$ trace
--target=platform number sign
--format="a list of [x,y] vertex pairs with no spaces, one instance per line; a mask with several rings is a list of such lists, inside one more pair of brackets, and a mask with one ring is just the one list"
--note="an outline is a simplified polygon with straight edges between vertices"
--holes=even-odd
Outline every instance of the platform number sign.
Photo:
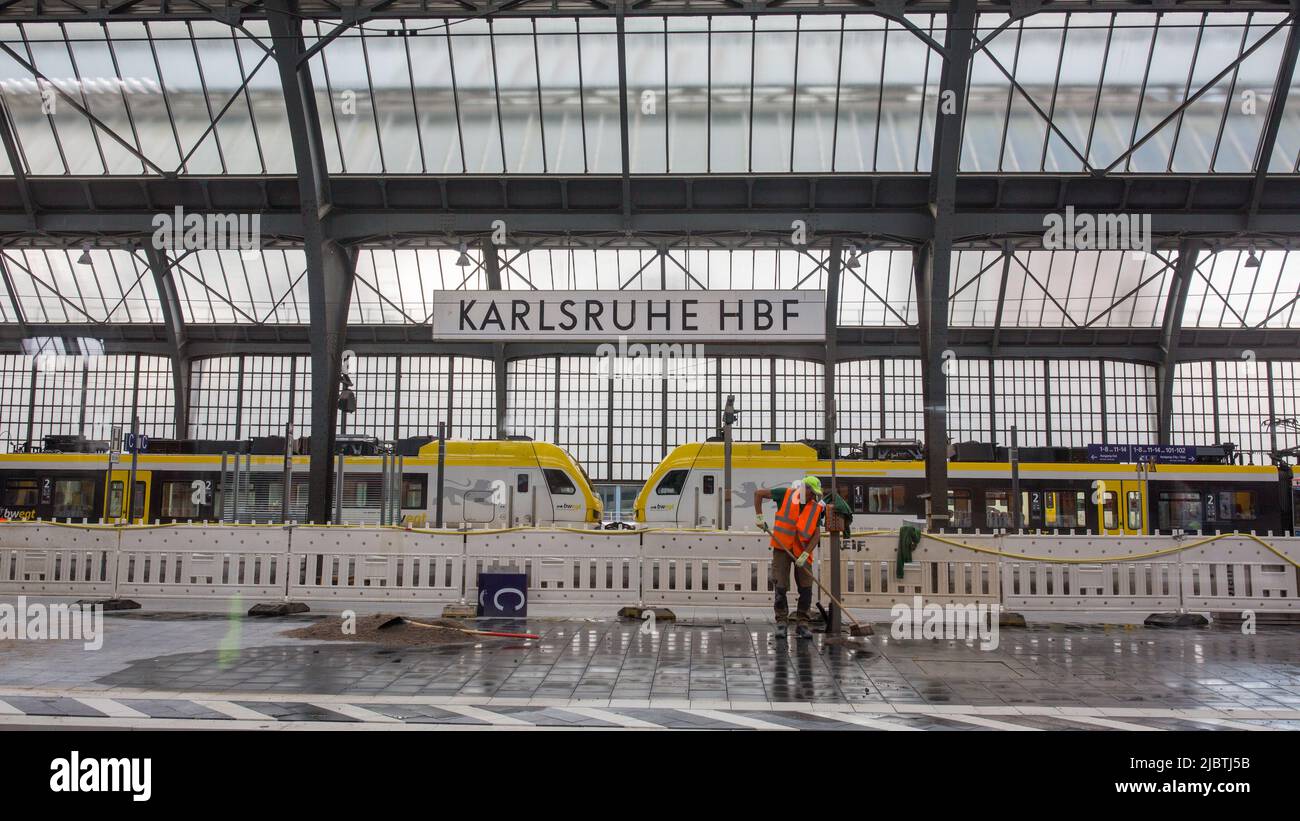
[[41,500],[42,504],[49,504],[52,500],[52,480],[47,477],[41,479]]
[[138,435],[131,433],[126,433],[122,438],[124,452],[147,452],[150,441],[148,436],[143,434]]

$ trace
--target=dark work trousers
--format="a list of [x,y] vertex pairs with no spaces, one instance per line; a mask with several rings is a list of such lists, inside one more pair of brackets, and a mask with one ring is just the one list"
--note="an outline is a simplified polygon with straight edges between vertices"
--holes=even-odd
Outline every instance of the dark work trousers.
[[790,570],[794,568],[798,595],[796,617],[798,623],[807,624],[810,620],[810,610],[812,602],[812,589],[814,582],[810,569],[811,561],[803,567],[795,567],[795,559],[789,552],[775,547],[772,552],[772,557],[770,577],[774,588],[774,609],[776,621],[780,623],[788,622],[788,604],[787,597],[790,579]]

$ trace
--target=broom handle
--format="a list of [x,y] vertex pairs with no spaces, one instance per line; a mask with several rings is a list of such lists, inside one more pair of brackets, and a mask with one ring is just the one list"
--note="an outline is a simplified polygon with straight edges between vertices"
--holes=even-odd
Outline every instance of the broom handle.
[[[828,590],[818,578],[816,574],[810,569],[809,574],[820,589],[824,593],[832,600],[849,619],[854,625],[860,628],[862,626],[851,613],[845,605]],[[793,552],[787,549],[783,545],[778,547],[793,558],[795,558]],[[798,567],[796,565],[796,580]]]

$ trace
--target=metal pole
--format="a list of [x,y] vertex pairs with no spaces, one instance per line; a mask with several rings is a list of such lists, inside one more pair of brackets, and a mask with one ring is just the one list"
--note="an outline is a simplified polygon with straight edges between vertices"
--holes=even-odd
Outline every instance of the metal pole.
[[293,425],[290,423],[286,425],[283,471],[283,481],[281,511],[282,524],[286,524],[290,521],[293,465],[292,457],[293,453]]
[[403,525],[402,510],[403,499],[404,455],[397,455],[397,467],[395,479],[396,489],[394,505],[394,524]]
[[389,507],[389,496],[391,480],[391,472],[389,464],[389,455],[386,453],[381,453],[381,475],[380,490],[381,492],[379,514],[379,526],[386,526],[388,523]]
[[218,515],[220,522],[224,523],[226,519],[224,504],[226,499],[225,487],[228,453],[224,450],[221,455],[221,470],[214,503],[214,510]]
[[[343,491],[345,475],[345,458],[341,442],[337,456],[335,487],[335,507],[334,524],[343,524],[342,510],[343,506]],[[340,409],[341,421],[340,438],[345,437],[347,428],[347,412]]]
[[233,455],[233,469],[232,480],[233,490],[232,509],[233,523],[239,523],[240,491],[241,451],[237,450]]
[[[836,444],[837,424],[835,400],[832,396],[827,398],[826,426],[827,436],[831,450],[831,506],[826,516],[828,522],[835,512],[834,503],[838,497],[837,474],[837,448]],[[836,600],[843,600],[840,558],[841,544],[841,536],[839,530],[830,530],[831,593]],[[838,635],[842,629],[842,613],[833,600],[830,604],[830,622],[827,629],[828,635]]]
[[[135,494],[134,490],[137,474],[139,444],[138,421],[138,415],[134,415],[132,423],[132,456],[126,505],[127,513],[127,524],[133,523],[135,512]],[[142,516],[146,514],[142,510]]]
[[732,522],[732,450],[733,440],[732,427],[736,417],[734,405],[734,395],[729,395],[723,413],[724,449],[724,513],[723,530],[730,530]]
[[1020,505],[1021,496],[1020,487],[1018,446],[1018,432],[1017,427],[1013,425],[1010,429],[1011,444],[1009,454],[1012,487],[1009,507],[1011,514],[1011,528],[1013,532],[1022,528]]
[[441,529],[444,525],[444,498],[445,480],[446,425],[443,421],[438,424],[438,441],[439,445],[436,478],[435,527]]

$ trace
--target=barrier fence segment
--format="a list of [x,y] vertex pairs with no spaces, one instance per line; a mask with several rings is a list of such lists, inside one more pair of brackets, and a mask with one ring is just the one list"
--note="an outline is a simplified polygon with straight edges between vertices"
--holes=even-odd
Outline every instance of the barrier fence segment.
[[284,596],[290,532],[282,526],[169,525],[152,527],[124,527],[120,529],[120,545],[117,557],[117,596],[124,598],[147,600],[230,599],[236,597],[279,600]]
[[478,573],[492,571],[524,573],[527,577],[529,601],[539,603],[567,602],[623,605],[636,603],[641,594],[640,535],[638,531],[585,531],[574,529],[538,529],[516,528],[496,531],[467,531],[465,537],[465,596],[467,600],[478,602]]
[[675,604],[764,605],[772,602],[770,578],[771,557],[770,537],[764,533],[685,531],[646,531],[642,536],[642,557],[641,566],[644,603],[648,605]]
[[291,600],[312,603],[380,600],[428,603],[460,601],[462,588],[464,537],[459,533],[410,531],[389,527],[347,527],[297,526],[291,536],[288,594]]
[[[1266,612],[1300,612],[1300,598],[1297,593],[1297,568],[1249,535],[1235,534],[1197,544],[1179,554],[1183,604],[1187,609],[1217,611],[1252,610]],[[1295,561],[1300,558],[1300,537],[1266,538],[1265,542]]]
[[[1176,610],[1180,607],[1179,565],[1180,557],[1172,537],[1035,535],[1005,535],[998,540],[998,548],[1006,555],[1000,556],[1002,575],[1002,602],[1005,608],[1014,611],[1051,610],[1076,611],[1143,611],[1148,613]],[[1056,561],[1038,561],[1018,556],[1051,558]],[[1124,559],[1151,553],[1158,555],[1134,559]]]
[[111,527],[86,527],[33,522],[0,525],[0,594],[89,597],[112,596],[114,588],[119,531]]
[[[886,533],[842,538],[840,553],[843,604],[849,607],[870,608],[888,608],[897,603],[911,604],[915,596],[920,596],[928,603],[942,604],[997,603],[1000,598],[998,563],[996,555],[983,554],[924,536],[912,553],[911,561],[904,564],[902,578],[897,575],[898,533]],[[819,551],[822,558],[819,578],[829,589],[831,574],[828,540],[824,539]],[[961,541],[979,546],[994,546],[994,536],[962,535]]]

